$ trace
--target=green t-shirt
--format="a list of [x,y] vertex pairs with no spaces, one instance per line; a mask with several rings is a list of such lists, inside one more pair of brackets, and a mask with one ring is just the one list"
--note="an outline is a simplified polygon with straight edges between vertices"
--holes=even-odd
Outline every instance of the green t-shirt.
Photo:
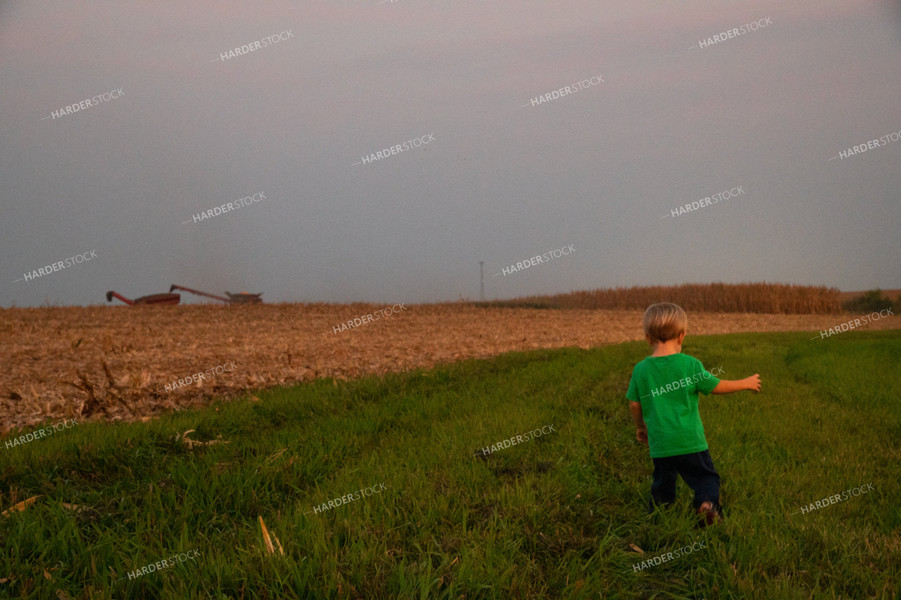
[[698,452],[709,449],[699,413],[699,392],[709,395],[720,380],[707,371],[698,359],[681,353],[671,355],[646,358],[635,366],[626,395],[627,399],[641,404],[643,418],[647,426],[649,451],[652,459]]

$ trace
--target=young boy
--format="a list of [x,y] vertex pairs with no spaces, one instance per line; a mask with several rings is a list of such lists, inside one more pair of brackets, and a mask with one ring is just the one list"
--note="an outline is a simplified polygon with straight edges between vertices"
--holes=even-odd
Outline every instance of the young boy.
[[652,354],[635,366],[626,396],[630,403],[630,410],[635,423],[637,440],[648,446],[654,467],[650,506],[651,510],[658,504],[669,505],[675,501],[677,473],[694,492],[693,506],[705,526],[721,520],[719,498],[720,478],[712,462],[699,413],[699,393],[725,394],[743,390],[760,391],[761,382],[758,374],[739,380],[720,380],[705,369],[699,360],[681,353],[681,347],[687,331],[687,316],[681,307],[671,303],[659,303],[648,306],[643,319],[645,338],[652,347]]

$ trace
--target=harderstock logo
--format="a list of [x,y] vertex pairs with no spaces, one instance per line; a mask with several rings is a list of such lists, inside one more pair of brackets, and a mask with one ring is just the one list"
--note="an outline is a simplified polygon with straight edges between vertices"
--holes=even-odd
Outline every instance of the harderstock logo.
[[34,270],[30,273],[25,273],[22,278],[15,280],[14,282],[24,281],[27,282],[62,270],[69,267],[73,266],[73,264],[80,264],[91,260],[97,258],[96,249],[94,249],[68,258],[63,261],[59,261]]
[[901,131],[897,131],[868,141],[851,147],[847,150],[840,151],[838,155],[830,158],[829,160],[841,159],[841,160],[867,152],[869,150],[874,150],[894,142],[901,140]]
[[599,74],[591,77],[551,91],[538,96],[532,97],[529,104],[520,105],[520,108],[531,107],[536,107],[540,105],[578,92],[582,90],[605,82]]
[[[703,539],[691,545],[684,546],[673,551],[660,554],[652,558],[633,565],[633,572],[638,572],[651,566],[655,566],[675,559],[681,556],[697,552],[701,549],[707,548]],[[698,549],[694,547],[699,546]]]
[[206,379],[207,375],[211,378],[215,375],[219,375],[227,371],[230,372],[236,369],[236,363],[231,361],[207,370],[203,372],[199,372],[187,377],[175,381],[170,384],[166,384],[164,389],[168,392],[178,388],[188,386]]
[[196,214],[192,215],[192,220],[182,222],[182,224],[196,223],[206,219],[233,211],[252,204],[261,202],[263,199],[267,199],[264,192],[258,192],[230,202],[226,203]]
[[[800,513],[805,514],[811,511],[824,508],[842,501],[844,501],[853,496],[855,497],[874,490],[872,483],[866,483],[854,488],[846,490],[840,494],[835,494],[809,504],[808,506],[803,507],[798,511],[791,513],[792,515]],[[865,486],[867,489],[863,489]]]
[[661,219],[669,217],[675,217],[695,211],[707,206],[711,206],[725,200],[734,198],[745,193],[742,184],[712,195],[686,204],[675,209],[671,209],[671,214],[660,217]]
[[772,24],[770,17],[765,17],[755,21],[744,24],[737,28],[733,28],[714,35],[704,39],[699,40],[698,46],[693,46],[688,49],[693,49],[697,47],[705,48],[745,34],[749,32],[756,31]]
[[12,441],[5,441],[5,447],[8,449],[34,441],[51,435],[57,431],[62,431],[73,427],[78,424],[75,419],[67,419],[54,425],[35,430],[34,432],[13,438]]
[[[380,493],[386,489],[386,484],[383,482],[359,490],[331,500],[324,502],[320,505],[314,506],[314,510],[305,512],[304,515],[312,513],[318,514],[318,513],[333,509],[360,499],[365,496],[368,497],[376,493]],[[381,489],[376,490],[377,486]]]
[[294,38],[293,30],[289,30],[274,34],[257,40],[220,53],[220,57],[209,62],[223,61],[222,62],[265,48],[283,41]]
[[[871,313],[858,318],[853,319],[834,328],[830,328],[826,330],[821,330],[819,339],[826,338],[839,333],[848,331],[852,329],[866,325],[881,318],[888,318],[888,315],[894,316],[891,307],[880,311]],[[815,337],[809,339],[814,340],[819,338]],[[885,312],[889,313],[886,315],[881,314]]]
[[[725,371],[721,367],[715,367],[712,371],[705,371],[701,373],[695,373],[690,377],[686,377],[682,379],[665,384],[656,389],[652,389],[650,394],[644,394],[641,398],[662,396],[682,388],[688,387],[702,380],[706,380],[712,377],[718,377]],[[717,371],[714,375],[713,371]]]
[[429,133],[416,138],[410,139],[399,144],[387,147],[370,154],[362,156],[361,161],[352,164],[352,166],[371,164],[376,161],[384,159],[414,148],[418,148],[426,144],[436,141],[433,133]]
[[406,309],[404,303],[400,303],[368,314],[349,320],[345,323],[341,323],[340,326],[333,326],[333,333],[335,334],[376,321],[383,317],[387,317]]
[[121,88],[118,88],[92,97],[51,112],[48,116],[42,118],[41,120],[60,118],[67,115],[71,115],[102,103],[117,99],[125,95]]
[[492,277],[501,275],[506,276],[519,271],[524,270],[536,265],[550,262],[551,258],[560,258],[565,255],[569,255],[574,253],[574,244],[569,244],[560,248],[551,250],[540,255],[537,255],[510,265],[510,267],[503,267],[501,272],[493,274]]
[[501,449],[505,449],[515,445],[527,442],[531,440],[557,431],[552,424],[551,425],[532,430],[509,438],[493,444],[489,447],[485,447],[475,452],[476,457],[484,458],[492,453]]
[[[200,554],[197,549],[193,549],[181,554],[173,555],[168,559],[162,559],[154,563],[149,564],[134,570],[127,573],[127,576],[130,581],[144,575],[148,575],[154,572],[162,570],[183,562],[189,559],[193,561]],[[117,578],[117,581],[125,578],[125,576]],[[190,556],[192,552],[195,556]]]

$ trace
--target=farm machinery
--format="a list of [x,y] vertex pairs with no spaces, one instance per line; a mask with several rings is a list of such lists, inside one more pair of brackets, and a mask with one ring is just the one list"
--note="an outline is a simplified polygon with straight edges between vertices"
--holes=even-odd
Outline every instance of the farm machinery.
[[252,294],[244,292],[234,294],[227,291],[225,293],[227,297],[223,297],[181,286],[174,284],[170,286],[170,293],[176,289],[211,298],[230,304],[250,304],[263,303],[260,297],[262,293],[256,294]]
[[180,303],[180,295],[172,293],[170,289],[170,293],[162,293],[149,295],[137,298],[133,300],[127,298],[113,291],[108,291],[106,295],[108,303],[115,297],[129,305],[175,305]]

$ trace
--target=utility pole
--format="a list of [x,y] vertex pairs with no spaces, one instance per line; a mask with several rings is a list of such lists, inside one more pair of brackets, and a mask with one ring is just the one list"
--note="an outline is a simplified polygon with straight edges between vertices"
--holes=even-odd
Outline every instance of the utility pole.
[[480,267],[480,298],[483,303],[485,300],[484,288],[483,265],[483,261],[479,261]]

